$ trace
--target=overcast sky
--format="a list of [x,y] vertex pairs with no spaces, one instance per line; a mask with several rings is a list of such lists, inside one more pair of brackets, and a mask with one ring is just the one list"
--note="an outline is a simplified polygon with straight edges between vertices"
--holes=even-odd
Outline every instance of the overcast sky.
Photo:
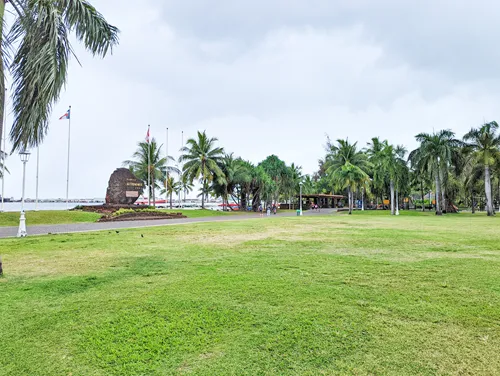
[[[217,138],[225,149],[256,163],[271,154],[302,166],[305,174],[317,170],[317,161],[324,153],[325,133],[334,139],[347,137],[363,146],[375,135],[411,149],[415,147],[414,134],[451,127],[459,136],[484,121],[499,120],[500,91],[499,78],[500,3],[489,0],[464,1],[338,0],[264,0],[243,1],[227,0],[142,0],[91,0],[93,4],[121,31],[120,42],[113,55],[103,60],[94,59],[75,43],[82,68],[72,59],[67,88],[54,110],[48,136],[40,149],[40,197],[49,198],[65,197],[66,178],[67,122],[57,120],[72,104],[72,130],[70,198],[104,197],[110,174],[134,153],[137,142],[144,139],[149,123],[153,135],[164,144],[166,128],[170,129],[169,153],[178,157],[182,129],[187,139],[200,129]],[[21,197],[22,164],[16,154],[6,160],[11,173],[5,177],[6,197]],[[35,152],[27,166],[27,197],[35,196],[36,157]],[[10,115],[6,122],[9,130],[11,122]]]

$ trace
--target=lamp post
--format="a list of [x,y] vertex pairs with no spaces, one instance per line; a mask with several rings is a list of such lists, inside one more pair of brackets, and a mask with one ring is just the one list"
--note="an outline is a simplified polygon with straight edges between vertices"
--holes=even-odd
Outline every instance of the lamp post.
[[19,226],[17,237],[26,237],[27,235],[26,226],[26,222],[24,209],[25,191],[25,182],[26,168],[26,164],[29,160],[30,154],[28,151],[24,150],[19,153],[21,161],[22,161],[23,165],[23,174],[22,193],[21,210]]
[[299,205],[300,216],[302,216],[302,190],[303,182],[300,182],[299,184],[300,188],[300,192],[299,199],[300,201],[299,203],[300,207]]

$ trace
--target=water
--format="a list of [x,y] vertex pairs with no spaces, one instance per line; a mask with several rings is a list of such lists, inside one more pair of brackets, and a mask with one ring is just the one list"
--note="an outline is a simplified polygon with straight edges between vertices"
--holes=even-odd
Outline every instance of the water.
[[[82,205],[99,205],[103,203],[69,203],[67,207],[66,202],[53,202],[55,203],[47,202],[48,203],[42,202],[44,203],[38,203],[38,210],[66,210],[67,208],[71,209],[77,206]],[[4,202],[4,212],[16,212],[21,211],[21,202]],[[35,210],[35,203],[25,203],[24,206],[25,211],[31,211]],[[1,207],[1,201],[0,203],[0,209]]]

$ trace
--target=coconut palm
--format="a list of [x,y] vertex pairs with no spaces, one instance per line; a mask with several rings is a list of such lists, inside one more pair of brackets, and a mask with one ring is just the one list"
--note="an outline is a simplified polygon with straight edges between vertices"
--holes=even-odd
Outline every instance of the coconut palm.
[[348,193],[349,211],[350,215],[352,212],[354,192],[362,188],[369,190],[370,179],[367,172],[372,166],[368,159],[366,154],[357,149],[357,143],[352,144],[347,140],[342,140],[338,139],[337,145],[333,145],[328,139],[327,146],[328,153],[326,159],[326,172],[335,188],[347,189]]
[[169,205],[171,210],[173,207],[173,194],[175,190],[175,180],[173,176],[169,175],[166,179],[162,181],[164,186],[165,187],[161,190],[161,194],[164,194],[169,197]]
[[187,194],[191,192],[194,188],[194,184],[188,180],[186,176],[185,175],[181,175],[181,181],[180,181],[183,193],[184,193],[184,200],[186,200],[186,198]]
[[4,179],[3,178],[3,171],[10,173],[6,166],[4,169],[4,164],[6,160],[7,156],[7,153],[5,153],[2,151],[0,151],[0,178]]
[[181,148],[181,155],[179,159],[179,163],[184,163],[183,168],[183,173],[186,177],[188,181],[192,182],[196,179],[200,178],[202,186],[202,207],[204,210],[205,197],[208,193],[209,182],[213,181],[215,177],[223,175],[219,165],[223,156],[223,148],[214,146],[218,139],[216,138],[209,138],[205,131],[201,132],[197,132],[197,139],[191,138],[187,140],[186,146]]
[[385,157],[386,150],[384,149],[389,145],[387,140],[382,141],[377,137],[373,137],[371,142],[367,143],[367,147],[365,150],[369,160],[372,165],[371,173],[372,179],[373,192],[376,196],[378,201],[379,196],[383,203],[385,189],[387,185],[387,171],[384,170],[383,161]]
[[[286,185],[287,190],[290,196],[290,206],[293,202],[293,197],[299,192],[300,188],[300,183],[303,182],[302,167],[295,165],[293,162],[288,168],[288,172],[287,176]],[[294,209],[292,206],[290,209]]]
[[[118,29],[108,23],[102,15],[86,0],[60,0],[56,1],[36,0],[0,0],[0,119],[3,118],[5,103],[5,78],[9,73],[12,77],[12,97],[14,118],[10,136],[14,150],[21,150],[38,145],[47,133],[49,118],[52,108],[66,82],[70,55],[74,55],[70,40],[72,32],[78,41],[82,43],[91,54],[105,57],[118,42]],[[5,11],[13,15],[14,19],[9,29],[5,30]],[[3,129],[0,123],[0,141],[2,138]],[[6,10],[9,5],[12,9]]]
[[498,125],[494,120],[493,122],[487,123],[477,129],[473,128],[464,136],[464,140],[471,149],[478,164],[484,168],[484,179],[487,215],[492,217],[495,213],[492,196],[491,183],[491,169],[500,158],[500,135],[496,133],[498,129]]
[[462,145],[462,142],[454,138],[455,134],[450,130],[442,130],[434,134],[422,133],[415,136],[416,140],[420,143],[420,147],[412,151],[409,156],[409,160],[413,166],[420,166],[421,169],[433,177],[435,181],[436,211],[436,215],[442,215],[442,208],[447,204],[442,200],[441,193],[441,183],[443,180],[443,170],[445,170],[453,158],[453,154],[457,152],[458,147]]
[[[162,154],[162,149],[163,145],[158,145],[154,137],[150,142],[142,141],[138,143],[138,147],[132,156],[134,160],[127,160],[123,162],[124,166],[129,167],[130,171],[139,179],[143,181],[148,188],[148,197],[153,199],[153,205],[156,205],[156,195],[155,191],[160,188],[158,183],[164,181],[165,181],[165,174],[178,173],[180,172],[177,168],[170,166],[166,167],[166,158]],[[174,160],[170,155],[167,159]]]

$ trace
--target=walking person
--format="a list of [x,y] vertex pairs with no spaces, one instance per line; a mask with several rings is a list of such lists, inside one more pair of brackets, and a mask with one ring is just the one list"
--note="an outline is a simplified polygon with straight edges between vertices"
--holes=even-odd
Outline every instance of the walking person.
[[270,216],[271,212],[271,208],[268,204],[267,206],[266,215],[269,216]]
[[263,208],[261,203],[258,208],[260,215],[260,217],[263,217]]

